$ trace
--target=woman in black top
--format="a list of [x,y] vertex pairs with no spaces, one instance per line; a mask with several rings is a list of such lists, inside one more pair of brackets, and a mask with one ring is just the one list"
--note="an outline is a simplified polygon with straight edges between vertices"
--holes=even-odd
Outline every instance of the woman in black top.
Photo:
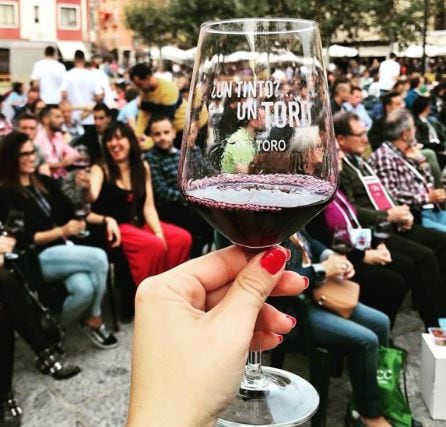
[[[105,252],[98,248],[78,245],[74,245],[71,240],[85,227],[85,221],[74,219],[73,206],[60,190],[57,183],[51,178],[35,174],[35,148],[26,134],[13,132],[3,139],[0,149],[0,221],[4,218],[10,209],[23,211],[25,220],[25,241],[36,245],[44,279],[48,281],[63,281],[68,292],[68,296],[63,304],[61,320],[65,323],[80,319],[84,330],[93,343],[101,348],[111,348],[117,346],[117,340],[105,327],[101,318],[101,305],[106,283],[108,264]],[[87,221],[94,223],[106,223],[109,233],[117,232],[116,223],[112,219],[90,214]]]

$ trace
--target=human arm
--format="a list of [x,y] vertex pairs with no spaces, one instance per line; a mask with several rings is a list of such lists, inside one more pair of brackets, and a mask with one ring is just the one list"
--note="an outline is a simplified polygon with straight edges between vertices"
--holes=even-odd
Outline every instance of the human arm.
[[90,169],[90,195],[89,193],[90,201],[92,202],[96,201],[101,191],[104,181],[104,173],[100,166],[94,164]]
[[106,227],[107,240],[111,243],[111,247],[118,247],[121,242],[121,235],[119,227],[115,219],[109,216],[105,216],[90,212],[86,219],[87,223],[94,224],[102,224]]
[[369,249],[365,251],[364,263],[368,264],[377,265],[386,265],[392,261],[391,255],[385,244],[381,243],[377,247],[376,249]]
[[[247,354],[257,320],[257,329],[262,330],[263,349],[273,349],[281,340],[280,335],[289,331],[296,321],[263,302],[268,295],[282,296],[295,295],[303,291],[305,279],[292,272],[283,272],[286,256],[284,249],[272,249],[266,253],[258,254],[249,261],[241,249],[232,246],[183,264],[161,275],[147,279],[139,286],[136,298],[135,323],[133,347],[130,407],[127,427],[156,427],[160,426],[205,427],[214,425],[218,416],[234,397],[240,386]],[[265,259],[274,257],[280,269],[273,274],[265,269]]]
[[5,236],[0,236],[0,266],[1,268],[4,264],[4,254],[7,253],[12,252],[16,243],[16,241],[14,238]]
[[34,234],[34,243],[37,245],[45,245],[57,240],[62,239],[64,240],[70,237],[78,234],[85,229],[85,222],[80,220],[75,220],[70,220],[62,226],[56,226],[49,230],[39,231]]

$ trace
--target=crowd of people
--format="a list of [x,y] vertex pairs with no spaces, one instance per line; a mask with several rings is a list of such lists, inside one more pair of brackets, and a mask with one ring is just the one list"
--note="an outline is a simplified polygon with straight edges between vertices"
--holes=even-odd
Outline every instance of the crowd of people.
[[[159,77],[151,64],[135,64],[118,83],[109,81],[98,56],[87,62],[82,51],[75,52],[74,67],[68,71],[57,59],[54,48],[47,47],[44,58],[35,64],[27,91],[23,83],[14,83],[8,93],[0,99],[0,215],[3,233],[0,237],[0,333],[9,347],[0,356],[0,421],[7,426],[20,425],[21,412],[12,392],[14,330],[20,334],[36,354],[36,365],[41,372],[60,380],[79,374],[80,368],[65,362],[61,340],[51,341],[41,330],[21,282],[20,268],[6,256],[12,252],[36,261],[40,268],[42,282],[58,286],[66,292],[57,317],[63,329],[77,322],[91,342],[101,349],[115,349],[120,343],[102,319],[102,301],[105,293],[110,259],[118,252],[128,268],[128,278],[135,290],[144,279],[163,273],[211,250],[215,231],[187,205],[177,185],[180,149],[185,121],[188,75],[176,75],[175,82]],[[290,252],[286,268],[307,276],[307,295],[327,279],[342,276],[360,284],[360,303],[348,320],[315,305],[310,311],[310,321],[316,341],[326,346],[341,347],[348,358],[353,392],[363,426],[390,426],[383,414],[376,377],[378,345],[389,345],[389,334],[408,291],[426,328],[438,325],[438,319],[446,316],[446,193],[443,187],[446,158],[446,82],[430,82],[421,74],[400,65],[393,54],[386,61],[357,69],[349,74],[334,68],[328,72],[341,183],[331,204],[306,227],[285,244]],[[229,137],[218,166],[223,173],[253,173],[255,169],[241,158],[238,145],[245,147],[247,160],[253,158],[253,138],[260,118],[248,121]],[[338,228],[359,229],[387,227],[388,238],[353,248],[346,256],[329,249]],[[197,112],[197,134],[219,121],[218,132],[223,133],[233,118],[220,116],[218,106]],[[293,87],[292,74],[275,72],[282,88]],[[132,317],[134,290],[127,295],[129,312],[121,313],[123,321]],[[20,216],[22,228],[12,222]]]

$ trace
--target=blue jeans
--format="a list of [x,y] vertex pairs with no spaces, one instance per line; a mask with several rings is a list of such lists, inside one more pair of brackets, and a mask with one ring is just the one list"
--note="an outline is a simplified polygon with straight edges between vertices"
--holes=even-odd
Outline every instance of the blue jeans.
[[105,253],[102,249],[86,246],[77,245],[73,246],[63,245],[58,245],[43,250],[39,255],[44,280],[52,281],[63,281],[68,292],[68,295],[63,305],[61,320],[66,324],[79,319],[85,314],[93,316],[100,316],[101,312],[101,304],[105,292],[108,267],[108,261]]
[[346,355],[348,360],[349,374],[355,400],[360,414],[366,417],[372,418],[382,416],[383,410],[377,379],[378,351],[379,345],[388,346],[390,323],[389,319],[384,313],[359,303],[349,320],[341,317],[315,305],[309,307],[309,315],[312,331],[316,342],[329,348],[336,348]]
[[435,229],[441,231],[446,232],[446,211],[429,209],[421,210],[422,220],[422,225],[423,227]]

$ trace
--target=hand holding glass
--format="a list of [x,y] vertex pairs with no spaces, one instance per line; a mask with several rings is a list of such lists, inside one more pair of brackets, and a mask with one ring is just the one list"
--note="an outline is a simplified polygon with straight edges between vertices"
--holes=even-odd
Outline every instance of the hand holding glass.
[[[328,91],[317,24],[311,21],[280,19],[242,19],[202,24],[192,79],[179,174],[179,185],[185,199],[197,209],[209,223],[249,255],[278,244],[293,234],[321,210],[333,195],[337,184],[335,145],[331,119]],[[268,425],[295,426],[307,421],[317,409],[318,397],[313,387],[298,376],[274,368],[262,368],[259,335],[254,332],[253,345],[257,351],[250,351],[243,381],[238,395],[219,421],[222,426],[247,425]],[[201,118],[208,113],[207,125],[203,127]],[[213,118],[212,114],[219,114],[218,119]]]

